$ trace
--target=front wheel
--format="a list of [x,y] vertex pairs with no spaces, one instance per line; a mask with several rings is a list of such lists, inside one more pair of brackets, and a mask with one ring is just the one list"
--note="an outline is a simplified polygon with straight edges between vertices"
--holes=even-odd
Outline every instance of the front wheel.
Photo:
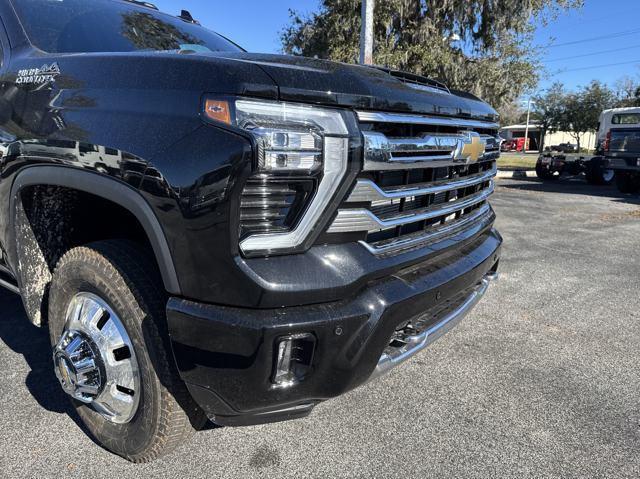
[[50,292],[49,319],[55,371],[64,391],[70,396],[79,415],[96,441],[109,450],[133,462],[148,462],[170,451],[184,441],[203,421],[203,415],[194,404],[171,361],[164,312],[166,300],[155,264],[142,248],[128,241],[106,241],[72,249],[61,258],[54,272]]
[[603,168],[601,162],[597,161],[592,161],[588,166],[585,171],[586,179],[589,184],[596,185],[607,185],[611,184],[614,180],[615,176],[615,171],[611,169],[607,169]]
[[639,188],[639,183],[637,179],[633,174],[626,172],[622,171],[618,171],[615,176],[616,181],[616,185],[618,189],[621,193],[628,194],[634,193],[638,192]]
[[536,165],[536,174],[539,179],[544,180],[552,180],[557,178],[554,174],[550,169],[545,167],[540,163],[538,162]]

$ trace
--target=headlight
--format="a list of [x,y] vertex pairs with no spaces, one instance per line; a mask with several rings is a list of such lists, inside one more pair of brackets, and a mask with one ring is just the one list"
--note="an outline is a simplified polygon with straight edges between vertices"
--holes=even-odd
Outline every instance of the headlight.
[[231,124],[251,133],[256,140],[256,173],[248,181],[243,191],[240,216],[240,248],[246,255],[285,253],[299,250],[316,226],[338,189],[347,171],[349,142],[349,130],[345,118],[350,112],[297,104],[239,99],[231,103],[210,98],[205,104],[205,113],[211,119]]

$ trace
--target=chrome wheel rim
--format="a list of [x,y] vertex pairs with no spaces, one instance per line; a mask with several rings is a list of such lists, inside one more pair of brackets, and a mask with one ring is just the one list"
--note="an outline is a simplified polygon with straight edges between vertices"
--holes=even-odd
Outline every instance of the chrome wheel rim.
[[603,178],[604,182],[608,183],[612,181],[614,177],[615,173],[614,170],[613,170],[608,169],[603,171]]
[[54,349],[53,356],[56,375],[64,391],[73,398],[88,405],[110,422],[121,424],[129,422],[137,411],[141,389],[139,368],[132,343],[122,322],[114,311],[103,299],[92,293],[78,293],[71,301],[67,309],[64,330],[59,341]]

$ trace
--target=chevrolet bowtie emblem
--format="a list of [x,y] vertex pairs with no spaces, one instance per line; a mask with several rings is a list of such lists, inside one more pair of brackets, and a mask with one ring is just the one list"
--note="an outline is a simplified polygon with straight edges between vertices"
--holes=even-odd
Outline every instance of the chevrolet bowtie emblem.
[[459,148],[459,153],[456,157],[456,159],[462,160],[468,163],[475,163],[485,154],[486,146],[478,133],[474,132],[467,132],[465,138],[462,139],[462,144]]

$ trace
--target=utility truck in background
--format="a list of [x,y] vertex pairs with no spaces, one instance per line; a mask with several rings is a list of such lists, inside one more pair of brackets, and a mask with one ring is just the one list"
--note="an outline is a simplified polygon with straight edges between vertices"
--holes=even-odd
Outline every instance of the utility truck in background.
[[536,174],[539,179],[544,180],[555,180],[559,178],[563,175],[576,176],[583,174],[588,183],[594,185],[607,185],[612,183],[615,175],[613,170],[609,168],[605,158],[599,155],[573,155],[551,151],[541,154],[538,159],[536,165]]
[[[606,110],[601,113],[597,134],[595,155],[568,154],[572,149],[568,148],[567,144],[559,145],[559,148],[552,147],[539,156],[536,165],[536,175],[543,180],[554,180],[563,175],[570,175],[575,176],[583,174],[588,183],[594,185],[610,185],[618,176],[616,170],[607,156],[607,152],[610,146],[611,133],[621,121],[632,121],[634,113],[628,110],[634,110],[640,116],[640,109],[618,109]],[[618,186],[621,179],[617,178]]]
[[615,173],[617,187],[623,193],[637,193],[640,189],[640,107],[606,110],[602,115],[599,135],[603,134],[602,153],[606,159],[607,167]]

